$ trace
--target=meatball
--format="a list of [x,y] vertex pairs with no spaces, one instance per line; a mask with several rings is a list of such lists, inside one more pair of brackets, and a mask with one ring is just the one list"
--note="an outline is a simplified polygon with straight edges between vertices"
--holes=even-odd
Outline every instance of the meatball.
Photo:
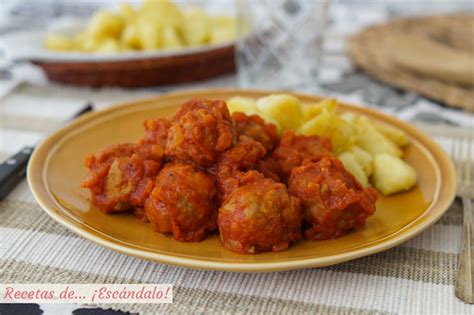
[[245,254],[253,254],[270,251],[278,252],[288,249],[290,243],[301,238],[301,227],[302,217],[299,199],[289,194],[284,184],[262,177],[255,176],[251,181],[236,189],[224,202],[218,212],[218,223],[222,245],[232,251]]
[[336,238],[345,235],[350,229],[363,227],[367,218],[375,212],[375,204],[377,197],[377,192],[371,188],[364,189],[351,173],[345,170],[342,162],[334,157],[325,157],[317,162],[309,162],[294,169],[288,183],[288,191],[301,199],[303,211],[304,229],[304,238],[310,240],[320,240]]
[[238,135],[243,135],[247,136],[260,143],[264,146],[267,151],[271,151],[279,142],[279,138],[275,124],[269,124],[265,123],[261,117],[257,115],[247,115],[241,112],[237,112],[232,114],[232,119],[234,120],[237,130]]
[[266,176],[264,177],[268,177],[278,182],[283,182],[283,178],[284,178],[282,169],[280,163],[274,158],[271,155],[257,161],[256,166],[256,170],[260,172]]
[[163,149],[158,145],[153,145],[141,146],[134,144],[119,144],[110,146],[97,154],[87,157],[85,164],[89,170],[89,174],[82,186],[89,189],[91,193],[91,203],[105,213],[125,211],[134,206],[141,207],[153,186],[152,177],[156,176],[160,169],[161,161],[163,154]]
[[224,101],[212,101],[208,100],[194,99],[183,104],[174,116],[168,135],[165,153],[173,159],[179,161],[190,162],[203,167],[210,167],[217,159],[219,154],[235,144],[236,140],[236,130],[231,119],[230,114]]
[[293,131],[287,129],[283,135],[279,144],[272,153],[272,158],[276,160],[280,165],[282,174],[285,179],[289,178],[292,170],[296,167],[302,165],[305,160],[317,160],[325,156],[331,155],[331,145],[330,140],[316,136],[295,135]]
[[157,144],[164,148],[166,147],[167,138],[169,129],[171,125],[171,120],[164,118],[159,118],[157,119],[149,119],[144,121],[145,134],[141,140],[140,139],[140,144]]
[[266,152],[265,148],[261,144],[246,136],[240,136],[237,145],[225,151],[219,158],[218,162],[211,168],[211,172],[216,176],[218,184],[220,201],[222,200],[231,192],[240,186],[240,181],[243,175],[243,172],[250,170],[254,167],[256,162],[264,156],[265,156]]
[[210,231],[216,230],[216,218],[217,214],[216,199],[217,194],[215,180],[211,175],[189,164],[179,163],[168,163],[161,171],[156,179],[154,189],[145,203],[145,211],[148,218],[156,231],[163,233],[170,233],[175,240],[193,242],[202,241]]

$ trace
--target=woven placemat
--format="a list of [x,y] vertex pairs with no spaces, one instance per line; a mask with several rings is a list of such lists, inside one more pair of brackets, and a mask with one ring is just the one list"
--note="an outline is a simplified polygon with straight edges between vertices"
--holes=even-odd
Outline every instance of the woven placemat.
[[394,64],[387,53],[383,46],[389,38],[395,34],[410,34],[430,39],[469,54],[474,54],[474,14],[470,13],[448,15],[397,19],[386,24],[370,27],[351,37],[348,43],[348,53],[357,66],[381,80],[401,88],[411,90],[431,99],[441,102],[453,107],[463,108],[474,113],[474,86],[464,86],[416,74]]

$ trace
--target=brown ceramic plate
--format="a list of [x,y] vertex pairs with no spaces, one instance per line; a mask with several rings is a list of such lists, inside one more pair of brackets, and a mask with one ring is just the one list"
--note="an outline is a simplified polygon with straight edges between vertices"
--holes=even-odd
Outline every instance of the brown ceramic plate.
[[74,62],[30,60],[36,65],[42,68],[49,80],[69,85],[102,87],[107,86],[130,87],[142,87],[157,86],[186,83],[208,79],[235,72],[234,44],[223,45],[205,47],[198,49],[184,49],[180,53],[157,56],[148,56],[144,54],[139,58],[111,61],[78,61]]
[[98,87],[106,86],[137,87],[156,86],[192,82],[211,78],[230,73],[235,71],[234,41],[173,50],[128,52],[109,54],[96,54],[77,52],[59,52],[46,50],[43,46],[43,41],[46,34],[42,31],[29,30],[14,32],[0,38],[0,47],[5,50],[9,60],[17,62],[31,62],[43,69],[49,80],[65,84]]
[[[236,95],[256,97],[271,93],[266,91],[226,90],[207,90],[170,94],[151,99],[133,102],[84,116],[49,137],[35,151],[28,167],[28,179],[31,189],[41,206],[52,218],[78,234],[100,245],[125,254],[157,262],[194,268],[233,271],[260,272],[325,266],[339,263],[379,252],[395,246],[413,237],[437,221],[450,205],[455,195],[455,180],[453,167],[449,158],[434,141],[410,125],[372,110],[343,104],[341,110],[357,112],[399,127],[409,134],[411,143],[406,150],[406,159],[416,170],[419,176],[418,186],[407,192],[379,198],[375,215],[368,219],[365,228],[356,230],[344,237],[333,240],[315,242],[299,241],[284,252],[253,255],[242,255],[229,252],[220,246],[218,235],[214,235],[199,243],[183,243],[154,232],[149,224],[145,224],[128,214],[106,215],[95,209],[90,209],[88,191],[79,187],[86,175],[86,170],[83,164],[85,156],[109,144],[138,140],[142,133],[142,123],[146,118],[172,115],[180,103],[192,97],[223,99]],[[295,95],[305,102],[319,101],[320,97],[305,95]]]

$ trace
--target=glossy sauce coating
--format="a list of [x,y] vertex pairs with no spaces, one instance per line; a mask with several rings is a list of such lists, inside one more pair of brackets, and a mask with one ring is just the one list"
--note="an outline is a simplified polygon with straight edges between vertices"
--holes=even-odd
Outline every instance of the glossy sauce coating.
[[240,186],[240,184],[245,172],[254,168],[256,162],[266,154],[266,150],[261,144],[246,136],[243,135],[239,137],[237,145],[227,150],[222,154],[220,156],[218,161],[211,169],[211,171],[216,177],[218,185],[220,200],[224,200],[230,193]]
[[256,141],[260,143],[267,151],[271,151],[278,143],[280,139],[277,132],[277,128],[274,124],[266,123],[260,116],[256,115],[247,115],[243,113],[239,112],[232,113],[232,118],[235,123],[237,130],[238,135],[244,135],[251,138]]
[[156,180],[153,190],[145,204],[145,211],[148,218],[151,223],[158,232],[172,234],[173,238],[180,241],[200,241],[204,239],[210,231],[215,230],[216,226],[217,207],[216,202],[217,192],[214,178],[206,172],[198,169],[190,164],[178,163],[168,163],[161,171]]
[[163,149],[157,145],[152,145],[142,146],[134,144],[121,144],[117,145],[112,145],[101,151],[98,154],[87,157],[85,164],[89,171],[88,176],[81,187],[88,188],[91,192],[91,203],[105,213],[124,211],[130,209],[134,205],[138,206],[143,203],[151,190],[153,181],[152,178],[158,174],[160,167],[163,154]]
[[288,183],[289,192],[300,198],[303,206],[304,230],[304,238],[310,240],[321,240],[335,238],[345,235],[352,229],[363,227],[367,218],[375,212],[375,202],[377,198],[377,192],[371,188],[363,188],[353,175],[344,169],[342,162],[335,158],[329,156],[323,158],[317,162],[308,162],[301,166],[294,169]]
[[293,169],[303,164],[304,161],[309,160],[317,160],[325,156],[331,155],[331,143],[329,139],[322,138],[315,136],[296,135],[293,131],[287,130],[283,135],[279,144],[272,153],[272,158],[279,163],[282,175],[284,179],[288,179]]
[[193,163],[199,166],[208,167],[217,161],[219,154],[235,144],[237,137],[235,127],[231,118],[225,102],[221,101],[215,101],[195,99],[183,104],[174,116],[169,130],[165,152],[171,159]]
[[224,247],[233,251],[245,254],[254,254],[269,251],[279,252],[288,249],[290,243],[301,238],[301,211],[299,199],[289,194],[284,184],[257,175],[247,183],[237,189],[227,197],[219,210],[218,220],[221,242]]
[[140,139],[140,144],[157,144],[164,148],[166,147],[167,139],[168,135],[168,131],[171,126],[171,121],[166,118],[158,118],[156,119],[149,119],[144,121],[144,125],[145,133],[141,140]]

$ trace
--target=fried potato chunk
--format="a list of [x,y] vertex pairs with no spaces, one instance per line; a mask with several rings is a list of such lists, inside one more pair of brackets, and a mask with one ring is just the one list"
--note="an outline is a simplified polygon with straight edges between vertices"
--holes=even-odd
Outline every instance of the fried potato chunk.
[[108,11],[102,10],[98,10],[94,15],[89,23],[86,31],[89,37],[99,40],[107,38],[117,38],[121,33],[125,26],[125,21],[121,16]]
[[298,132],[304,135],[317,135],[321,137],[329,138],[331,140],[332,148],[335,154],[338,154],[351,147],[356,142],[357,136],[357,131],[355,126],[342,119],[336,114],[331,112],[323,111],[323,112],[303,124],[298,130]]
[[65,36],[58,34],[48,34],[45,40],[45,44],[44,44],[47,49],[58,51],[69,51],[74,49],[74,41],[71,39]]
[[367,176],[371,175],[373,171],[373,157],[366,151],[357,146],[353,146],[348,152],[353,153],[357,161],[364,171]]
[[338,105],[338,103],[336,99],[325,99],[317,103],[304,105],[303,108],[303,114],[304,122],[306,122],[310,120],[325,111],[328,112],[332,112],[330,113],[336,112]]
[[363,185],[361,186],[367,187],[368,185],[368,178],[362,167],[359,163],[356,156],[352,153],[350,152],[344,152],[338,156],[339,160],[341,160],[346,170],[353,174],[356,179]]
[[191,7],[183,12],[184,17],[183,34],[184,39],[187,44],[193,46],[205,44],[209,41],[211,34],[211,27],[212,27],[210,18],[202,8],[196,7]]
[[303,122],[303,117],[302,106],[300,100],[294,96],[287,94],[274,94],[257,99],[257,107],[260,113],[264,118],[268,117],[273,120],[277,121],[283,130],[290,129],[295,131],[300,127]]
[[382,154],[384,153],[398,157],[401,157],[403,154],[402,150],[393,142],[381,133],[377,129],[370,120],[366,117],[360,116],[357,121],[358,133],[357,144],[363,149],[370,153],[374,157],[378,154]]
[[401,147],[406,145],[409,143],[409,139],[407,134],[402,130],[392,125],[387,124],[382,122],[374,122],[374,125],[378,131],[379,131],[385,136],[396,144]]
[[386,154],[380,154],[375,157],[374,166],[373,180],[376,188],[385,195],[389,195],[394,193],[408,190],[416,184],[417,178],[416,171],[407,163],[399,158]]
[[236,96],[227,100],[227,103],[229,110],[231,113],[240,112],[250,115],[258,114],[258,110],[256,104],[256,100],[252,98]]

